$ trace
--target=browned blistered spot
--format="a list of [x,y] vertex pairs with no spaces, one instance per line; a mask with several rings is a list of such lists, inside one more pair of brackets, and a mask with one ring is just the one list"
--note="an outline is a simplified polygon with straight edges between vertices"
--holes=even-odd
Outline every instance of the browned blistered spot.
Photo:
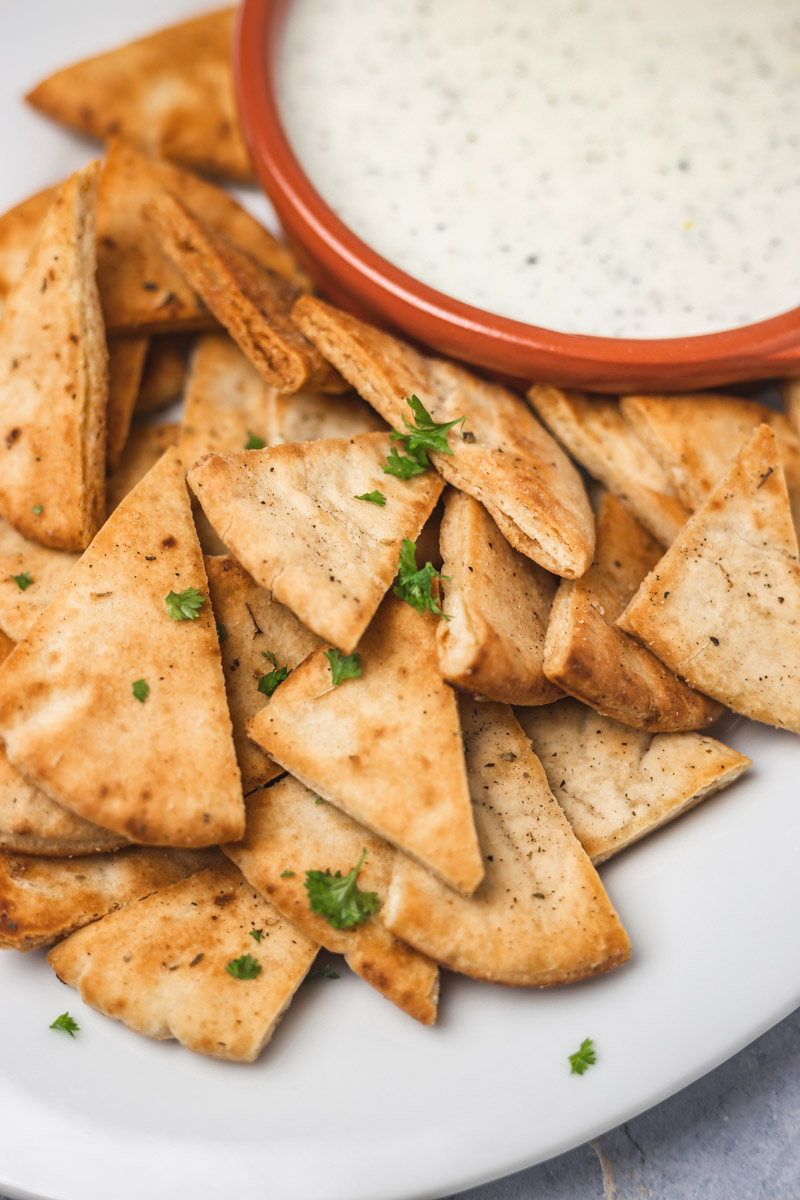
[[101,243],[106,247],[110,249],[115,249],[117,244],[115,240],[107,235],[106,235],[101,238]]
[[140,793],[140,799],[145,802],[151,798],[151,793],[149,789],[143,789]]
[[177,543],[175,537],[170,535],[162,540],[162,548],[166,549],[174,547]]
[[107,797],[110,793],[110,789],[108,785],[104,783],[99,785],[98,793],[99,797],[103,798]]
[[6,445],[10,450],[17,441],[18,441],[21,435],[21,429],[17,428],[12,428],[6,436]]
[[74,344],[78,344],[79,339],[77,334],[73,333],[69,333],[69,340]]
[[226,894],[221,894],[215,897],[213,902],[217,907],[223,908],[235,899],[234,893],[224,893]]

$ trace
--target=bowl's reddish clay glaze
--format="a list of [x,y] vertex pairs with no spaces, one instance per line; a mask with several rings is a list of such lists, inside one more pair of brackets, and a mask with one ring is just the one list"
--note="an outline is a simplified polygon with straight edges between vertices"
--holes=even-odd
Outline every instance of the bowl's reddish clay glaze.
[[720,333],[674,339],[617,339],[559,333],[494,315],[453,299],[417,281],[374,252],[337,218],[308,180],[292,150],[282,124],[277,99],[276,64],[283,22],[290,0],[242,0],[234,45],[236,90],[242,122],[259,177],[276,210],[289,240],[325,296],[348,309],[443,353],[504,377],[527,381],[535,380],[612,392],[683,390],[800,373],[800,307],[778,317]]

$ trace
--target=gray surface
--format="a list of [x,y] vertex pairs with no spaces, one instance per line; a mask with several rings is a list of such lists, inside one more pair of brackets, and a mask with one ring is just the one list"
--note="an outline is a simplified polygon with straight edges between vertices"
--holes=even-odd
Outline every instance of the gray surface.
[[800,1009],[730,1061],[674,1097],[588,1145],[533,1168],[488,1185],[463,1192],[450,1200],[701,1200],[800,1200]]

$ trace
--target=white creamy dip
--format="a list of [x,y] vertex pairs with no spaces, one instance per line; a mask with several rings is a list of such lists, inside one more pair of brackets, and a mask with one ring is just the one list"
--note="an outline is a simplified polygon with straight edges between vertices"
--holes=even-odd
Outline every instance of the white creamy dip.
[[506,316],[568,332],[641,337],[679,336],[715,331],[772,316],[800,304],[800,0],[292,0],[282,51],[278,89],[284,121],[298,158],[316,188],[345,223],[376,251],[409,274],[457,299]]

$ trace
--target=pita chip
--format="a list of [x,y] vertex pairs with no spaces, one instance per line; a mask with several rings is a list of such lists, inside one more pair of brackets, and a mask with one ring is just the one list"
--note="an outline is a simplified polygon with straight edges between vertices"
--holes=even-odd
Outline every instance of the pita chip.
[[288,394],[268,389],[267,445],[271,445],[355,436],[362,433],[384,431],[387,427],[380,417],[354,392],[337,395],[320,392],[300,392]]
[[[47,958],[61,980],[77,989],[85,1003],[143,1035],[159,1039],[174,1038],[192,1051],[231,1061],[254,1062],[268,1041],[317,954],[318,946],[284,918],[248,884],[231,862],[208,868],[113,913],[75,933],[50,951]],[[226,968],[246,954],[257,960],[258,974],[236,977]],[[252,929],[264,930],[258,946],[249,935]]]
[[169,423],[154,425],[142,425],[131,429],[117,468],[107,481],[107,511],[110,516],[121,502],[160,460],[167,449],[177,446],[180,427],[176,424]]
[[[207,582],[179,460],[174,450],[168,452],[114,512],[46,611],[0,669],[0,730],[10,761],[55,800],[90,821],[144,844],[192,847],[236,839],[244,830],[244,809],[213,614],[207,599]],[[166,597],[193,588],[206,598],[194,620],[171,620]],[[149,690],[141,700],[132,688],[143,680]]]
[[386,925],[401,938],[444,966],[475,978],[516,986],[543,986],[576,981],[610,970],[630,957],[629,940],[597,874],[550,791],[544,771],[511,710],[504,705],[476,702],[463,697],[460,703],[474,813],[486,869],[485,879],[469,900],[454,893],[417,864],[398,854],[395,858],[391,883],[382,913]]
[[346,389],[340,377],[293,323],[290,316],[293,304],[300,294],[299,289],[274,270],[263,265],[205,222],[170,191],[165,189],[153,195],[147,210],[164,251],[184,275],[188,283],[230,334],[267,383],[283,391],[294,392],[304,388],[338,392]]
[[712,738],[695,733],[653,734],[628,728],[571,699],[552,705],[517,711],[517,716],[543,766],[550,786],[586,853],[596,865],[690,809],[700,801],[736,780],[752,764],[750,759]]
[[56,198],[59,188],[55,186],[43,190],[29,197],[0,216],[0,300],[4,300],[8,293],[24,271],[33,245],[46,216]]
[[252,180],[252,166],[239,128],[234,95],[231,65],[231,43],[235,10],[230,7],[175,25],[118,48],[67,67],[37,85],[25,98],[33,107],[69,127],[102,141],[117,134],[148,152],[204,172],[243,181]]
[[445,511],[441,527],[442,573],[445,577],[443,608],[450,620],[440,621],[437,630],[437,655],[443,678],[466,692],[509,703],[528,704],[548,703],[560,695],[559,689],[546,678],[541,667],[549,610],[559,581],[510,545],[480,503],[464,493],[449,489],[445,497]]
[[307,935],[333,953],[343,953],[349,966],[383,995],[424,1025],[435,1023],[439,985],[437,965],[396,938],[382,923],[380,911],[362,924],[337,931],[325,918],[311,911],[305,885],[306,871],[319,870],[348,875],[366,849],[366,858],[358,875],[358,888],[385,897],[396,851],[326,801],[316,804],[314,796],[298,781],[289,776],[249,798],[247,808],[247,829],[243,841],[223,848],[251,884]]
[[739,397],[699,393],[676,396],[633,396],[622,398],[621,405],[625,419],[651,451],[667,473],[678,495],[690,511],[696,509],[706,498],[729,468],[734,458],[759,424],[768,424],[776,434],[795,524],[800,523],[800,439],[787,416],[756,402]]
[[117,852],[79,857],[42,859],[28,855],[0,853],[0,948],[26,950],[51,944],[109,913],[179,881],[214,862],[219,854],[214,850],[181,850],[146,848],[131,848]]
[[267,590],[258,587],[243,567],[231,556],[207,556],[205,562],[211,603],[217,625],[235,746],[245,794],[263,786],[283,772],[247,735],[245,725],[267,702],[267,695],[259,691],[260,680],[275,670],[286,667],[292,670],[310,653],[320,645],[321,640],[301,623],[288,608],[276,601]]
[[576,460],[622,502],[645,529],[664,546],[671,544],[691,511],[681,502],[666,471],[623,418],[618,399],[538,385],[529,389],[528,398],[542,420]]
[[138,415],[148,415],[181,399],[183,392],[186,373],[186,355],[183,337],[166,334],[151,338],[134,410]]
[[780,391],[793,431],[800,437],[800,377],[781,380],[779,384]]
[[95,163],[72,176],[60,190],[40,230],[25,271],[8,296],[0,324],[0,514],[24,536],[59,549],[78,550],[86,547],[102,522],[104,510],[105,430],[108,378],[106,346],[95,280],[95,209],[98,167]]
[[0,628],[0,666],[10,654],[14,647],[14,643]]
[[148,338],[115,338],[108,344],[109,368],[109,383],[107,413],[107,469],[110,474],[118,465],[128,436],[148,347]]
[[697,509],[672,547],[650,572],[618,620],[620,627],[640,640],[668,666],[690,684],[741,714],[800,733],[800,561],[776,435],[768,425],[760,425],[701,507]]
[[185,393],[185,404],[179,444],[180,457],[187,469],[205,454],[243,450],[251,436],[267,443],[268,397],[272,391],[249,360],[226,333],[205,334],[198,341],[191,358]]
[[321,648],[308,657],[277,690],[266,707],[249,723],[248,734],[272,757],[306,785],[384,839],[413,856],[463,894],[472,894],[484,874],[472,816],[455,694],[440,677],[435,659],[436,616],[421,613],[389,594],[358,646],[362,676],[333,687],[330,664]]
[[623,632],[614,623],[649,571],[659,562],[662,550],[615,496],[605,493],[598,510],[595,561],[582,579],[561,581],[552,606],[544,647],[544,673],[553,683],[601,713],[634,728],[658,732],[689,730],[705,727],[720,714],[719,705],[689,687],[634,638]]
[[439,424],[465,416],[464,425],[451,432],[448,442],[452,455],[431,451],[430,460],[446,481],[483,503],[510,545],[555,574],[570,577],[580,576],[590,563],[594,544],[594,521],[579,474],[558,445],[519,397],[498,385],[482,380],[455,364],[427,358],[400,341],[310,296],[301,298],[291,313],[298,327],[394,429],[405,433],[404,418],[410,414],[405,400],[415,393]]
[[0,628],[15,642],[21,640],[64,584],[80,555],[50,548],[22,536],[7,522],[0,518]]
[[[382,472],[393,443],[388,434],[374,433],[205,457],[189,471],[189,483],[217,534],[261,586],[267,588],[308,627],[346,653],[352,653],[395,576],[404,537],[414,541],[433,510],[444,484],[432,470],[405,481]],[[378,489],[386,499],[384,508],[359,498]]]

